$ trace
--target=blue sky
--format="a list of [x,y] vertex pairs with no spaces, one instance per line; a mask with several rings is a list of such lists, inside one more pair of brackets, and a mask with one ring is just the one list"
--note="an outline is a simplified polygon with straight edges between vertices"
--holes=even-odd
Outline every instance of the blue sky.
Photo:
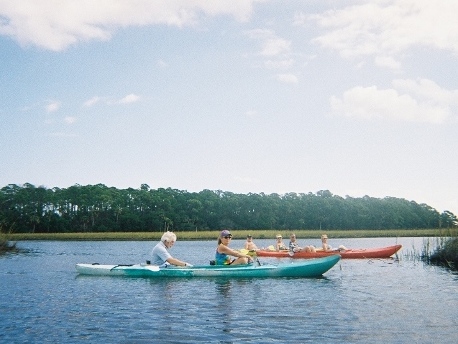
[[238,193],[305,193],[326,190],[341,196],[399,197],[430,205],[440,211],[448,210],[458,214],[458,135],[458,20],[458,4],[455,0],[293,1],[145,1],[94,1],[0,0],[0,186],[28,183],[49,188],[100,183],[121,188],[139,188],[142,183],[152,188],[169,187],[186,191],[220,190]]

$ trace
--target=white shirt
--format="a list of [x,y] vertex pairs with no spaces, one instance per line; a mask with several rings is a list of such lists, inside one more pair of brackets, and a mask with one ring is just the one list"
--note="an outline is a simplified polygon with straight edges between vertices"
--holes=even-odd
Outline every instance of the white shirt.
[[168,259],[172,257],[170,253],[168,252],[167,248],[163,242],[161,241],[154,247],[151,253],[152,257],[151,258],[151,264],[160,266],[165,264],[167,260]]

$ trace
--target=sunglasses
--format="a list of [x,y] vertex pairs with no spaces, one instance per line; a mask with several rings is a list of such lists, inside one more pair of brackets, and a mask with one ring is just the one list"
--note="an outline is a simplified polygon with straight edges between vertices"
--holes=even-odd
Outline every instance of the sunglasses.
[[227,235],[229,236],[224,236],[223,238],[227,239],[231,239],[232,237],[232,235]]

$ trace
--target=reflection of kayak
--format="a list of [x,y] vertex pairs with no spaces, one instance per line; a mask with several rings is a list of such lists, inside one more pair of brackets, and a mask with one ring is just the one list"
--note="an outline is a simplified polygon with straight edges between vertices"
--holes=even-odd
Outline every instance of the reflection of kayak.
[[76,269],[79,274],[87,275],[145,277],[220,277],[237,278],[241,277],[246,278],[281,277],[319,277],[334,266],[340,259],[340,255],[332,255],[332,256],[309,260],[298,263],[290,263],[274,265],[260,265],[256,264],[242,265],[211,265],[187,267],[175,267],[159,268],[158,266],[142,264],[128,265],[112,265],[90,264],[77,264]]
[[284,257],[293,258],[314,258],[330,256],[335,255],[340,255],[344,259],[367,258],[388,258],[394,254],[402,248],[402,245],[395,245],[391,246],[378,248],[356,249],[352,249],[327,251],[318,250],[315,252],[306,252],[302,251],[294,253],[287,251],[281,251],[259,250],[256,251],[257,256],[264,257],[275,257],[280,258]]

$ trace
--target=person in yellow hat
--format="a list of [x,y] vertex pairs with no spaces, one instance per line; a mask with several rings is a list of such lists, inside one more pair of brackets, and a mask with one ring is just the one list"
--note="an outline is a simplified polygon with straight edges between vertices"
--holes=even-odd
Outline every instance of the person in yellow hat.
[[277,251],[284,250],[288,250],[288,247],[284,244],[282,240],[282,236],[281,234],[277,234],[276,236],[276,240],[275,249]]

